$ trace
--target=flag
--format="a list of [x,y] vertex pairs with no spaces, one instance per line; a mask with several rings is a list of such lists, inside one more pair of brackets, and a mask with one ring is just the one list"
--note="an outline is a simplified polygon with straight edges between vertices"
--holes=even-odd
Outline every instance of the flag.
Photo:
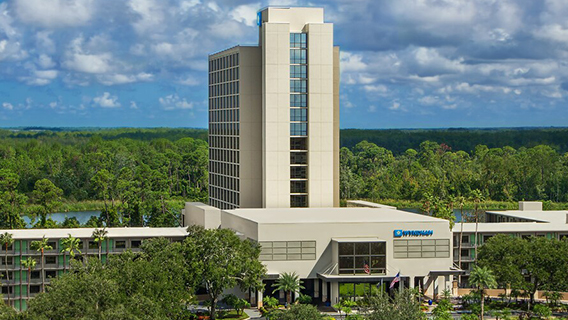
[[366,274],[370,274],[370,269],[367,261],[365,259],[364,264],[364,271]]
[[400,281],[400,272],[398,272],[395,277],[391,282],[389,288],[390,289],[392,289],[396,283]]

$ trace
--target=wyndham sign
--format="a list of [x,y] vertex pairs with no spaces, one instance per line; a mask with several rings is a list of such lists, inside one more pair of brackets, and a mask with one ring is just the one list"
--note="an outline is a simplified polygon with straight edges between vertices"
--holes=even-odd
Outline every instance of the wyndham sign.
[[398,229],[400,230],[394,230],[394,237],[397,238],[411,236],[429,236],[433,235],[433,230],[402,230]]

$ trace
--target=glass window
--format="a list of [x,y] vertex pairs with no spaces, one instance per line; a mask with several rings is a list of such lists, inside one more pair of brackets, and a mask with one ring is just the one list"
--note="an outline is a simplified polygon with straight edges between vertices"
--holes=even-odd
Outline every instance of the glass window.
[[354,257],[350,256],[346,256],[348,257],[339,257],[339,268],[342,269],[350,269],[354,268]]
[[301,108],[303,109],[290,109],[290,121],[307,121],[307,109]]
[[115,248],[120,249],[125,249],[126,247],[126,241],[124,240],[117,240],[115,243]]
[[143,241],[140,240],[131,240],[131,248],[139,248],[141,246],[141,242]]
[[307,153],[305,152],[291,152],[290,157],[290,163],[293,164],[307,164]]
[[295,136],[306,136],[307,134],[307,123],[291,123],[290,126],[290,135]]
[[293,179],[306,179],[307,177],[307,167],[303,166],[293,166],[291,167],[290,168],[291,172],[290,177]]
[[290,68],[290,78],[307,78],[307,66],[305,65],[291,65]]
[[305,33],[290,33],[290,47],[293,48],[306,48],[307,46],[307,34]]
[[305,181],[291,181],[290,183],[291,189],[290,193],[307,193],[307,182]]
[[89,245],[88,243],[89,249],[98,249],[98,243],[94,241],[89,241]]
[[379,254],[383,255],[386,254],[386,243],[382,242],[372,242],[371,245],[371,254],[376,255],[374,254]]
[[290,140],[291,150],[307,150],[307,138],[291,138]]
[[56,270],[46,270],[45,273],[45,277],[48,278],[54,278],[58,275],[57,274]]
[[[386,273],[386,242],[351,242],[349,243],[338,243],[339,259],[339,274],[365,274],[368,270],[371,273]],[[348,267],[348,262],[351,263],[351,267]]]
[[307,107],[307,95],[305,94],[291,94],[290,97],[290,106],[293,107],[300,107],[304,108]]
[[291,195],[290,197],[291,203],[291,207],[296,207],[294,208],[303,207],[307,207],[308,205],[308,199],[306,195]]
[[45,264],[55,264],[56,262],[56,256],[45,256]]
[[306,64],[307,62],[307,51],[304,49],[290,49],[290,63],[293,64]]
[[307,80],[290,80],[290,92],[306,93],[307,91]]
[[366,242],[358,242],[356,243],[355,244],[355,255],[369,255],[370,251],[370,244]]
[[338,243],[339,255],[353,255],[354,253],[354,243]]

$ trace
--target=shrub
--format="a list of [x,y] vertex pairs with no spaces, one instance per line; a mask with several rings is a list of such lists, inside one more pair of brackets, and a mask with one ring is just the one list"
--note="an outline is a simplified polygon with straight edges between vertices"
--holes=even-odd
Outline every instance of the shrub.
[[278,299],[275,298],[270,296],[267,296],[263,298],[263,303],[266,308],[271,309],[278,307]]
[[301,293],[297,299],[298,303],[303,304],[310,304],[312,303],[312,299],[311,296],[302,294]]
[[552,312],[550,308],[548,306],[540,304],[538,304],[534,306],[533,310],[534,314],[538,316],[541,319],[546,319],[552,316]]

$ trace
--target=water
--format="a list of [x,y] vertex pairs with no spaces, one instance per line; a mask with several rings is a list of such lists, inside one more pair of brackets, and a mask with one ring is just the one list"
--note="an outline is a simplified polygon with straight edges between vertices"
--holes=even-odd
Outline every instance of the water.
[[[66,216],[68,218],[74,217],[82,224],[86,223],[92,216],[98,217],[102,211],[76,211],[74,212],[63,212],[55,213],[51,214],[51,218],[56,222],[61,223],[65,220]],[[28,228],[31,228],[31,218],[28,216],[24,216],[23,218],[26,223]],[[38,218],[36,218],[37,223]]]

